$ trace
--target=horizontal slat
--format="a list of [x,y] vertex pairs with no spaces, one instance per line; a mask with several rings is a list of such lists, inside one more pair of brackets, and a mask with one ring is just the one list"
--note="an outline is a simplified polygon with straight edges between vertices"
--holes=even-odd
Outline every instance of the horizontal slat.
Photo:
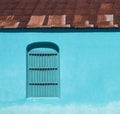
[[57,68],[29,68],[29,70],[38,70],[42,71],[49,70],[57,70]]
[[31,56],[56,56],[57,54],[58,53],[55,53],[51,54],[28,54]]
[[50,85],[58,85],[58,83],[29,83],[29,85],[43,85],[41,86]]

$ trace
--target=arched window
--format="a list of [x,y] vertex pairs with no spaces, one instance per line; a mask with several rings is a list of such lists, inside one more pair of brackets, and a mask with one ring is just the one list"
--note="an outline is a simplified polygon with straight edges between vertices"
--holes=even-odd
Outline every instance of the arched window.
[[59,97],[60,95],[60,80],[59,57],[59,47],[55,44],[51,42],[34,42],[36,43],[29,44],[26,49],[27,49],[26,59],[27,59],[26,65],[27,65],[26,69],[27,73],[26,84],[26,96],[27,98],[32,97]]

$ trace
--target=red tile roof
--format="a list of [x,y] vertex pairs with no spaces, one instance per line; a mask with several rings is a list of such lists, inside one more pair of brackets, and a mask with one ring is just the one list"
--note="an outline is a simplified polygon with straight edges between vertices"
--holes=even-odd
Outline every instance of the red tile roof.
[[115,28],[120,27],[120,0],[0,0],[0,28],[41,28],[45,27],[49,28],[53,27],[74,28]]

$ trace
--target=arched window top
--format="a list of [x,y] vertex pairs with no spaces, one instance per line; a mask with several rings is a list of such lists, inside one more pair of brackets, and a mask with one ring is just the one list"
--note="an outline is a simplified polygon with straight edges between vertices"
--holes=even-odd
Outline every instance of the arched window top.
[[38,48],[48,48],[53,49],[57,51],[59,54],[59,48],[55,43],[49,42],[36,42],[29,44],[26,49],[27,51],[28,52],[33,49]]

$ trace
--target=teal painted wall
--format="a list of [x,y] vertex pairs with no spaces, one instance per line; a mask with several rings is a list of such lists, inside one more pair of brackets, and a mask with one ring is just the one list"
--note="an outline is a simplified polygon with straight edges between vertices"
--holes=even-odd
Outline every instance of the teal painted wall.
[[[75,110],[78,105],[82,105],[84,104],[98,106],[98,105],[102,106],[106,105],[106,107],[118,105],[120,101],[120,69],[119,71],[120,65],[120,32],[87,32],[81,33],[83,32],[77,33],[79,32],[71,33],[35,33],[30,33],[0,33],[0,61],[1,59],[0,68],[0,103],[2,107],[4,104],[17,103],[27,103],[32,104],[36,103],[47,104],[53,104],[66,105],[71,106],[71,104],[75,104]],[[25,86],[26,80],[26,46],[30,43],[39,41],[50,41],[55,43],[59,46],[60,50],[60,67],[61,89],[61,97],[58,99],[51,98],[47,99],[42,99],[42,98],[34,100],[32,99],[26,100],[26,84]],[[119,111],[115,106],[115,110]],[[108,112],[105,114],[110,114],[108,109]],[[5,113],[5,109],[2,111]],[[85,112],[81,114],[86,114]],[[117,112],[113,114],[118,114]]]

